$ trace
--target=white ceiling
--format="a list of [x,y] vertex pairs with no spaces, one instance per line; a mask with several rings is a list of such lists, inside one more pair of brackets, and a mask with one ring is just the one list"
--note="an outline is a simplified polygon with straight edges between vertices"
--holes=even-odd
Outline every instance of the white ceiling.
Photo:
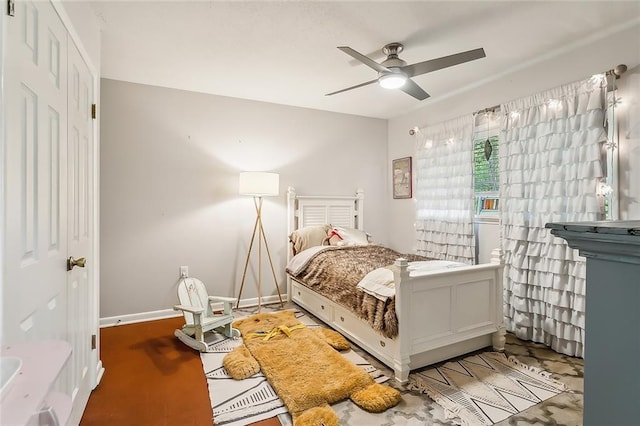
[[[106,78],[295,106],[380,118],[392,118],[417,109],[439,98],[447,97],[516,72],[527,64],[571,50],[585,38],[594,39],[640,19],[640,1],[568,1],[552,2],[530,1],[388,1],[327,1],[175,1],[102,1],[91,3],[102,26],[101,76]],[[384,58],[380,50],[383,45],[397,41],[406,46],[400,57],[410,64],[480,47],[485,49],[487,57],[413,78],[431,97],[421,102],[400,91],[389,91],[374,84],[332,96],[324,94],[377,78],[375,71],[357,62],[335,47],[347,45],[381,63]]]

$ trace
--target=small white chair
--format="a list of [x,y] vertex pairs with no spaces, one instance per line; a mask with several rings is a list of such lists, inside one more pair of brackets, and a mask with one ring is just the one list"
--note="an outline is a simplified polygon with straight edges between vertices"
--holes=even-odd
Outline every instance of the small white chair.
[[[185,325],[180,329],[175,330],[174,335],[187,345],[201,352],[207,352],[208,345],[205,341],[205,333],[215,330],[227,337],[240,337],[240,332],[231,325],[234,319],[232,313],[232,304],[236,298],[209,296],[205,286],[198,278],[183,277],[180,281],[178,287],[178,297],[180,304],[172,308],[177,311],[182,311],[185,319]],[[223,306],[222,312],[212,310],[211,303],[222,302]]]

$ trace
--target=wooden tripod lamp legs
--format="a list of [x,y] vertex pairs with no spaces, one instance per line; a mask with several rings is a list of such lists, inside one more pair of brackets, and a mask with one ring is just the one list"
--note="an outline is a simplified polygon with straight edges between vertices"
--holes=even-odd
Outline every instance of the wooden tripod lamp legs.
[[261,218],[262,197],[254,197],[254,204],[256,211],[256,217],[245,263],[242,278],[240,289],[237,300],[236,308],[238,308],[242,294],[246,277],[248,267],[251,256],[253,246],[256,236],[256,232],[258,235],[258,278],[257,282],[258,296],[258,312],[260,312],[262,304],[262,292],[261,288],[262,284],[262,276],[261,272],[262,268],[262,243],[264,243],[276,290],[282,307],[284,306],[282,298],[277,281],[275,271],[269,249],[267,240],[264,231]]

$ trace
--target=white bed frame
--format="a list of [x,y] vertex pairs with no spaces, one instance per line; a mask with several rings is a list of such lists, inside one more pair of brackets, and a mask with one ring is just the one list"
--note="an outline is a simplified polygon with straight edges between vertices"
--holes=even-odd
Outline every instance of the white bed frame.
[[[504,351],[503,301],[502,264],[499,250],[493,250],[491,263],[429,272],[417,277],[409,277],[406,259],[398,259],[395,263],[400,271],[395,274],[395,308],[399,324],[399,333],[395,339],[389,339],[376,332],[364,321],[345,308],[288,277],[287,282],[287,299],[299,305],[344,335],[370,354],[394,370],[396,381],[407,383],[410,370],[442,361],[490,346],[495,350]],[[288,236],[294,230],[305,226],[327,224],[363,229],[363,190],[358,190],[355,196],[298,196],[291,186],[288,190]]]

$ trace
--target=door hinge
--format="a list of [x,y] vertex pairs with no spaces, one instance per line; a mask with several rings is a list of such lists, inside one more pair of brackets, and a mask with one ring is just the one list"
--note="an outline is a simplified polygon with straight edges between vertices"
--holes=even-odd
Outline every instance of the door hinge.
[[97,337],[94,333],[92,336],[91,334],[91,349],[94,350],[97,348]]
[[15,0],[7,0],[7,12],[9,16],[15,16]]
[[97,110],[96,104],[92,104],[91,107],[91,115],[92,119],[96,119],[96,113],[97,115],[96,108]]

